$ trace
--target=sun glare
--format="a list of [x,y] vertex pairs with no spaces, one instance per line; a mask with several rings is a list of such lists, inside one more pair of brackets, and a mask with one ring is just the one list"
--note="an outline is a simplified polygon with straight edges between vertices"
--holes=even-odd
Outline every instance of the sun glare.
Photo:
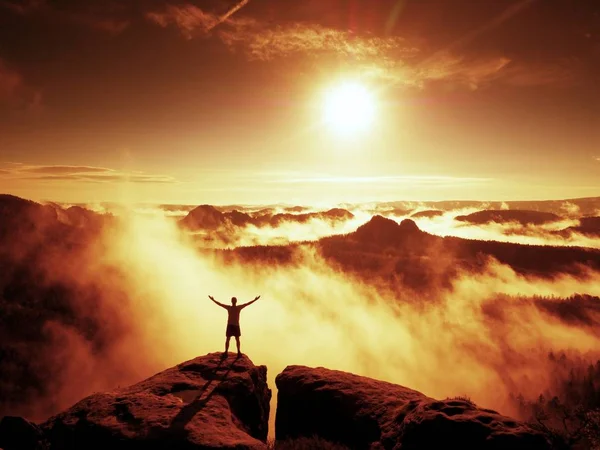
[[374,98],[365,85],[355,82],[345,82],[345,83],[335,86],[326,91],[324,102],[324,120],[335,132],[343,134],[352,134],[366,129],[372,124],[375,113],[375,105]]

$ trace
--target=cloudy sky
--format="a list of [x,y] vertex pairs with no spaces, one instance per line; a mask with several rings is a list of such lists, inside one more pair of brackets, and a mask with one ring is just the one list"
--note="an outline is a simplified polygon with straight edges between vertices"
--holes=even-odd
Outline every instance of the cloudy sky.
[[[29,198],[72,202],[133,200],[178,203],[242,203],[443,199],[511,200],[600,196],[600,1],[591,0],[197,0],[193,2],[148,0],[0,0],[0,191]],[[356,130],[347,123],[345,133],[336,132],[324,118],[329,91],[350,82],[367,92],[373,113],[369,125]]]

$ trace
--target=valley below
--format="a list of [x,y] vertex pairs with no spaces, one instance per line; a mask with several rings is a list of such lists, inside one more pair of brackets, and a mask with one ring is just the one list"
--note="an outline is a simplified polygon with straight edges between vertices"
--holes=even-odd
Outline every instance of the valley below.
[[[413,405],[425,419],[453,407],[470,418],[475,407],[515,419],[489,418],[511,428],[514,420],[550,445],[552,435],[572,436],[582,427],[593,427],[600,401],[600,230],[598,226],[599,198],[525,204],[413,203],[338,205],[329,209],[276,205],[254,208],[239,206],[134,206],[42,204],[3,194],[0,198],[0,360],[0,416],[20,416],[40,425],[90,395],[115,392],[171,367],[223,349],[226,316],[208,300],[208,294],[225,303],[234,295],[244,302],[261,294],[261,300],[241,315],[243,361],[267,366],[263,381],[273,393],[271,402],[263,400],[262,431],[245,436],[263,446],[266,437],[288,439],[317,437],[351,447],[352,438],[334,431],[365,415],[377,423],[374,441],[389,449],[398,441],[418,449],[428,434],[405,438],[405,425],[394,431],[380,413],[359,411],[324,431],[314,424],[293,432],[298,417],[284,425],[276,415],[280,385],[274,378],[296,365],[354,374],[398,386],[435,402],[428,406]],[[589,433],[577,442],[593,449]],[[567,430],[563,430],[562,415],[568,414]],[[247,434],[249,427],[231,424]],[[231,448],[225,442],[214,448]],[[71,448],[61,443],[52,448]]]

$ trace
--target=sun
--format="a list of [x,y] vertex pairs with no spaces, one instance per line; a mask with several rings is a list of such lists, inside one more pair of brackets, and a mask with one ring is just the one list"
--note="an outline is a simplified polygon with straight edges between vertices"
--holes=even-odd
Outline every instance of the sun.
[[352,134],[366,130],[371,126],[375,115],[375,100],[372,94],[366,86],[358,82],[352,81],[348,81],[332,87],[325,92],[323,108],[323,117],[325,122],[331,129],[337,133],[346,134]]

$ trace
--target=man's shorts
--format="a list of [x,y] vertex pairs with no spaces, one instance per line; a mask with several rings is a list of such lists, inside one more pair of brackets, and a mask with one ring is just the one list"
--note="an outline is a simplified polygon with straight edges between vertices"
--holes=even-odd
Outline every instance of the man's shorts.
[[228,324],[226,330],[226,336],[229,337],[233,336],[236,337],[240,337],[241,335],[240,325],[231,324]]

